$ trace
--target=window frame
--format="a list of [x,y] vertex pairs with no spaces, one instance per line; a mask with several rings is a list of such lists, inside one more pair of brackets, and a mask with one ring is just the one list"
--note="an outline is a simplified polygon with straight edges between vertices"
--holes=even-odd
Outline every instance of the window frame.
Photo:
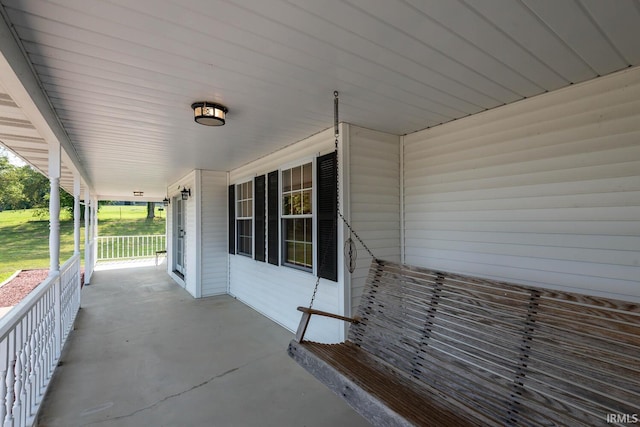
[[[278,170],[278,175],[279,179],[278,188],[279,220],[281,229],[279,246],[280,252],[280,265],[286,267],[316,275],[317,242],[317,225],[316,214],[317,208],[316,191],[316,161],[315,157],[307,157],[282,165]],[[284,173],[298,167],[302,167],[301,176],[301,182],[304,182],[304,165],[311,164],[311,186],[310,198],[311,212],[299,214],[286,214],[284,211],[284,198],[285,194],[284,187],[285,182],[284,177]],[[297,219],[311,219],[311,267],[287,261],[287,221]],[[301,188],[298,190],[291,190],[287,193],[301,192],[302,193],[310,188]]]
[[[235,224],[236,228],[235,232],[236,248],[236,254],[244,256],[253,259],[255,252],[254,243],[255,245],[255,222],[254,218],[255,208],[255,191],[253,178],[249,178],[235,183]],[[241,239],[241,232],[244,231],[240,224],[245,224],[248,220],[250,224],[250,231],[248,236],[243,233],[242,238],[250,237],[250,253],[243,251],[245,249]],[[249,202],[250,214],[249,216],[243,216],[241,207],[243,207],[241,203]],[[244,195],[242,187],[249,185],[251,189],[251,197],[240,198]]]

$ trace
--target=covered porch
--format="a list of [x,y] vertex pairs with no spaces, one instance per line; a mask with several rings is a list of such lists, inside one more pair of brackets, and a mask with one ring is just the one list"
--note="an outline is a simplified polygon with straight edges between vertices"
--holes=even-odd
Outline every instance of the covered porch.
[[366,421],[296,364],[286,355],[286,347],[293,334],[229,296],[194,299],[168,276],[162,267],[145,267],[95,271],[91,286],[84,288],[82,307],[77,316],[74,333],[70,335],[40,412],[38,424],[49,426],[201,425],[276,426],[293,425],[308,426],[367,425]]
[[[608,2],[444,2],[339,0],[326,2],[237,0],[210,5],[204,1],[0,1],[0,142],[50,178],[50,287],[37,292],[49,299],[23,307],[21,318],[6,322],[0,347],[0,420],[6,425],[32,425],[37,413],[42,425],[356,425],[363,421],[286,358],[284,349],[300,317],[295,308],[317,295],[314,308],[350,316],[357,309],[371,258],[528,285],[638,302],[640,298],[640,49],[640,0]],[[97,256],[97,209],[99,200],[164,201],[167,206],[166,267],[92,272]],[[76,215],[74,260],[60,260],[60,187],[74,196],[74,212],[85,209],[85,288],[80,292],[80,215]],[[319,321],[310,327],[308,338],[329,343],[343,340],[346,328]],[[229,115],[202,127],[196,106],[205,101]],[[373,251],[370,256],[351,234],[351,225]],[[340,114],[331,114],[340,93]]]

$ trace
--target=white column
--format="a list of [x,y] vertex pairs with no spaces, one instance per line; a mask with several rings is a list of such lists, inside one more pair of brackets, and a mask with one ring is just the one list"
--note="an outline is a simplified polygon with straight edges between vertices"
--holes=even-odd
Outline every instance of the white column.
[[79,256],[80,252],[80,189],[80,177],[78,173],[74,173],[74,208],[73,212],[74,220],[74,254]]
[[85,267],[85,271],[84,284],[87,285],[90,283],[90,279],[92,274],[92,265],[93,265],[91,261],[92,247],[90,239],[90,221],[91,213],[90,208],[91,202],[89,190],[85,190],[84,200],[85,202]]
[[98,249],[97,245],[98,229],[98,200],[95,196],[92,200],[92,223],[93,221],[92,230],[92,246],[93,250],[92,253],[92,270],[96,263],[97,259],[97,253]]
[[50,222],[49,251],[50,249],[50,267],[49,276],[59,273],[60,265],[60,182],[61,160],[61,148],[59,142],[49,142],[49,168],[48,172],[50,181],[50,200],[49,204]]
[[61,163],[61,147],[58,141],[48,143],[49,149],[49,162],[50,196],[49,208],[50,218],[50,234],[49,238],[50,264],[49,276],[54,277],[58,276],[53,285],[54,289],[54,322],[53,326],[54,334],[55,352],[54,357],[57,362],[62,345],[62,324],[61,301],[61,286],[59,278],[60,274],[60,185]]

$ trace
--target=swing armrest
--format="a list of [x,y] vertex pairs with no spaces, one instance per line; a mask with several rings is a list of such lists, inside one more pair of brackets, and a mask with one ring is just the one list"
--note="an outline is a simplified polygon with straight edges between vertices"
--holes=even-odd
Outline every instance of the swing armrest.
[[347,317],[327,312],[306,307],[298,307],[297,310],[303,313],[298,329],[296,333],[296,342],[302,342],[310,319],[312,314],[333,318],[344,321],[352,323],[358,323],[360,320],[360,318],[356,316],[352,317]]

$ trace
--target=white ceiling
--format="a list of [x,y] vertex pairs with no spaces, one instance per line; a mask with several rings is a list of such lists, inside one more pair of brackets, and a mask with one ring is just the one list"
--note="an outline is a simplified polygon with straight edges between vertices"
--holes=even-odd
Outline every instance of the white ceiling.
[[[163,199],[167,185],[195,168],[228,171],[333,125],[333,90],[340,91],[340,120],[395,134],[405,134],[640,64],[640,0],[290,0],[173,0],[0,0],[5,18],[13,28],[71,142],[94,190],[103,198],[130,198],[134,190],[144,191],[149,198]],[[204,100],[220,102],[229,108],[226,126],[217,129],[194,124],[190,103]],[[0,141],[8,131],[2,127],[16,125],[0,120]]]

